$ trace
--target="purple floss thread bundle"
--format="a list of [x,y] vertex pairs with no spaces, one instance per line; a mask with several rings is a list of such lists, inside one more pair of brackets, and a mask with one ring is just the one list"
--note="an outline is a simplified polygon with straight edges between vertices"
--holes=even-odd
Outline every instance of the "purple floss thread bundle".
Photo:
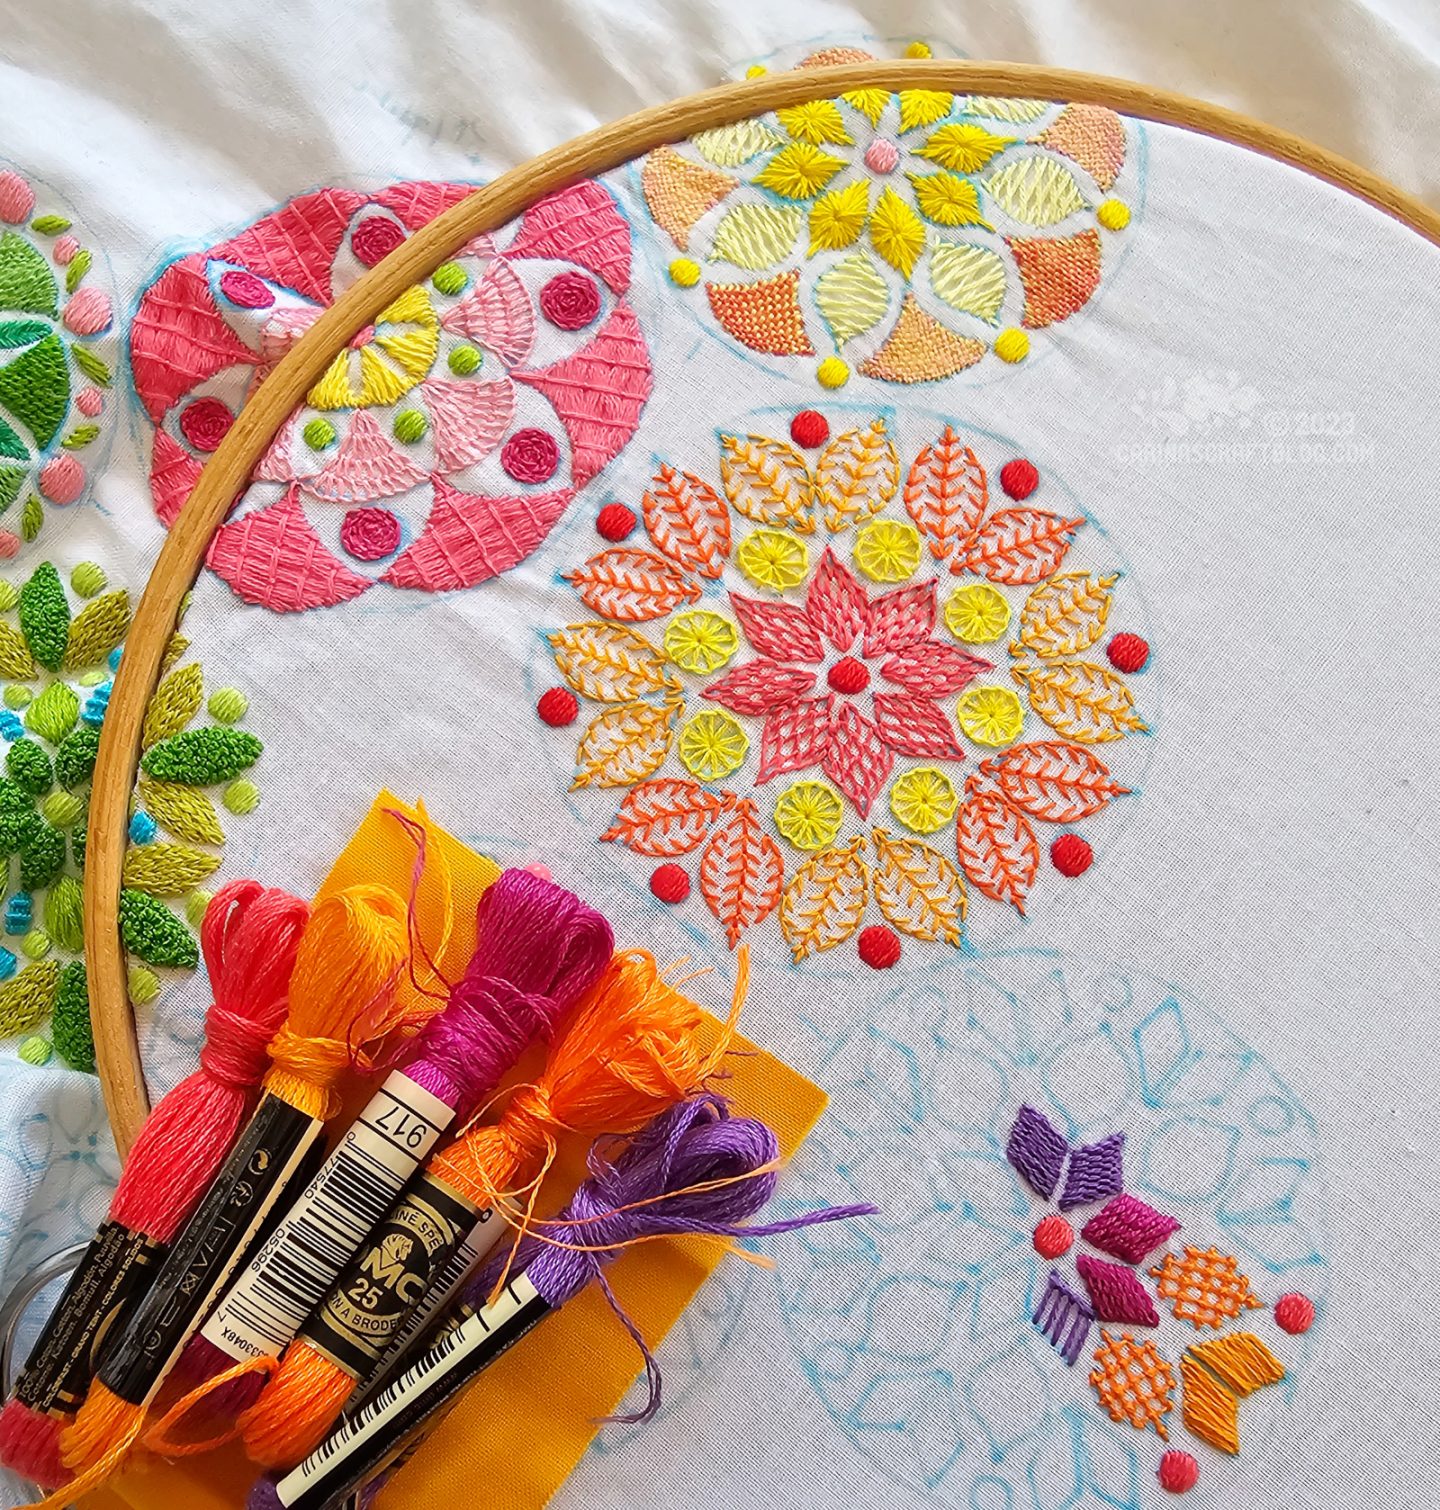
[[[404,1078],[441,1102],[463,1123],[473,1114],[534,1041],[550,1039],[557,1025],[600,975],[614,952],[613,934],[607,919],[574,894],[525,870],[507,869],[481,896],[477,910],[477,946],[463,977],[451,990],[447,1004],[415,1038],[401,1070]],[[186,1413],[191,1423],[235,1417],[257,1399],[269,1375],[256,1370],[219,1385]],[[232,1368],[238,1360],[199,1332],[188,1343],[176,1370],[179,1381],[190,1390]],[[313,1276],[321,1296],[351,1255],[331,1248],[327,1255],[329,1272]]]

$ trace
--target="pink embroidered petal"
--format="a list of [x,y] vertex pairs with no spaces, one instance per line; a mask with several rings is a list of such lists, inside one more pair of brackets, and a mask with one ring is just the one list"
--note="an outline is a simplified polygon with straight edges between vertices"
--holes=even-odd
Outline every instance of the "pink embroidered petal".
[[882,664],[879,674],[893,683],[923,695],[937,697],[953,693],[963,688],[980,673],[993,669],[992,663],[967,653],[954,646],[938,641],[925,640],[907,648]]
[[461,301],[444,312],[441,317],[441,327],[454,334],[466,337],[498,355],[507,366],[528,357],[535,338],[536,322],[529,296],[519,278],[507,264],[498,260],[490,263],[472,291]]
[[910,647],[928,638],[934,626],[936,615],[936,583],[932,581],[908,585],[869,600],[865,628],[862,654],[868,659]]
[[587,483],[630,441],[652,387],[652,374],[648,351],[637,318],[627,305],[617,305],[592,341],[570,357],[541,369],[514,372],[512,376],[542,391],[560,417],[572,443],[572,476],[577,487]]
[[351,505],[391,496],[425,481],[428,474],[415,462],[394,446],[368,411],[359,410],[352,413],[349,430],[334,459],[321,471],[304,482],[305,495],[321,502]]
[[841,652],[848,651],[866,622],[867,597],[863,586],[828,545],[807,590],[805,610],[812,624]]
[[1077,1270],[1085,1286],[1096,1314],[1104,1322],[1152,1327],[1160,1325],[1160,1317],[1147,1291],[1132,1269],[1081,1254],[1076,1259]]
[[317,303],[328,305],[332,298],[331,267],[354,213],[367,202],[365,196],[348,190],[326,189],[302,196],[215,249],[213,255],[238,263],[259,275],[298,292]]
[[729,596],[731,605],[750,644],[763,655],[775,660],[820,663],[824,657],[824,647],[819,634],[804,610],[789,604],[759,600],[732,591]]
[[285,421],[251,474],[254,480],[270,482],[295,482],[300,475],[295,466],[294,457],[298,424],[298,415],[292,413]]
[[924,697],[907,693],[877,693],[873,699],[878,732],[885,743],[897,753],[930,759],[964,759],[964,751],[958,742],[953,721],[936,703]]
[[342,603],[363,593],[372,585],[370,580],[351,571],[326,547],[305,517],[293,487],[282,500],[220,527],[207,554],[208,565],[245,601],[281,612],[295,612]]
[[817,679],[816,673],[797,667],[783,666],[767,660],[754,660],[737,666],[720,679],[704,689],[701,695],[735,712],[751,715],[764,714],[794,702],[813,689]]
[[543,542],[575,494],[567,489],[541,494],[491,497],[462,494],[438,478],[434,480],[435,500],[425,529],[381,579],[395,586],[437,591],[469,587],[507,571],[525,559]]
[[130,354],[136,389],[152,421],[158,424],[178,399],[200,383],[230,366],[255,363],[255,356],[229,328],[212,297],[203,257],[195,254],[169,266],[144,293],[131,325]]
[[546,258],[574,262],[598,274],[615,293],[623,294],[629,285],[631,256],[629,228],[609,192],[594,182],[585,181],[538,201],[524,216],[518,234],[506,254],[512,258]]
[[437,472],[446,474],[458,471],[479,461],[493,451],[503,437],[513,418],[515,405],[513,387],[508,380],[478,383],[431,378],[418,389],[432,418]]
[[373,202],[390,210],[413,232],[475,191],[476,186],[438,181],[418,181],[397,184],[373,196]]
[[324,312],[314,305],[280,305],[267,318],[260,331],[260,360],[254,377],[257,384],[267,376],[296,342]]
[[758,785],[786,772],[812,766],[824,760],[830,737],[832,698],[827,695],[818,698],[795,701],[770,713],[763,726],[760,768],[756,780]]
[[173,525],[200,475],[202,465],[161,428],[154,433],[150,485],[156,514],[167,528]]
[[1085,1224],[1081,1236],[1090,1244],[1128,1263],[1138,1264],[1154,1249],[1167,1240],[1181,1227],[1179,1222],[1130,1194],[1119,1194]]
[[862,818],[867,816],[874,798],[884,785],[894,764],[893,755],[874,724],[860,713],[853,703],[842,701],[833,719],[823,767],[825,773],[850,801]]

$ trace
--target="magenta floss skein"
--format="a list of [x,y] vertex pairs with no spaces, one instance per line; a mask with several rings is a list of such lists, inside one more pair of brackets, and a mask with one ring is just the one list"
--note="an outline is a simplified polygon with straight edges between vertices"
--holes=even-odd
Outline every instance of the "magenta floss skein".
[[192,1389],[250,1359],[261,1359],[254,1372],[242,1373],[195,1400],[183,1414],[193,1423],[196,1410],[209,1420],[236,1415],[256,1400],[269,1373],[265,1359],[277,1357],[436,1143],[446,1122],[467,1120],[534,1041],[549,1038],[560,1020],[597,979],[613,954],[613,934],[605,919],[575,895],[526,871],[506,870],[482,896],[477,910],[477,949],[446,1007],[415,1038],[403,1067],[388,1078],[314,1180],[187,1346],[178,1366],[180,1381]]
[[547,1315],[596,1282],[643,1355],[649,1390],[645,1408],[620,1420],[648,1421],[660,1407],[662,1385],[658,1368],[639,1331],[620,1306],[602,1271],[626,1246],[655,1237],[700,1234],[735,1240],[788,1232],[814,1224],[874,1213],[870,1205],[822,1209],[760,1226],[749,1223],[776,1188],[778,1147],[771,1129],[754,1119],[730,1116],[722,1098],[707,1093],[676,1106],[655,1119],[611,1158],[599,1143],[590,1149],[589,1175],[558,1220],[542,1224],[521,1242],[512,1259],[496,1258],[466,1288],[461,1318],[372,1402],[343,1422],[305,1462],[284,1477],[260,1479],[247,1499],[247,1510],[329,1510],[380,1476],[422,1436],[472,1379]]

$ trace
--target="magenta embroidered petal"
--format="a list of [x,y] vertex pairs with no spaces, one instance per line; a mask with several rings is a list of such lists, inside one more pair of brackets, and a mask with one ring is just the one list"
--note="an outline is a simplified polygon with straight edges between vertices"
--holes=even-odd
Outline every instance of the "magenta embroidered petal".
[[867,659],[908,648],[929,637],[936,619],[936,583],[932,580],[926,583],[908,585],[869,600],[864,633],[863,654]]
[[873,698],[877,728],[881,738],[897,753],[931,759],[963,759],[965,752],[958,742],[954,724],[945,711],[929,699],[906,693],[877,693]]
[[1085,1286],[1096,1314],[1104,1322],[1153,1327],[1159,1325],[1160,1317],[1147,1291],[1132,1269],[1081,1254],[1076,1259],[1077,1270]]
[[528,355],[534,342],[536,323],[529,297],[520,279],[506,263],[494,260],[487,268],[472,291],[463,299],[442,314],[440,323],[445,330],[473,341],[498,355],[507,364],[518,363]]
[[861,817],[866,817],[876,795],[883,786],[893,766],[893,755],[874,724],[860,713],[853,703],[843,702],[834,715],[823,770],[851,802]]
[[490,382],[458,381],[430,378],[418,389],[433,422],[436,470],[444,475],[456,472],[479,461],[491,453],[503,437],[514,415],[515,399],[513,385],[506,379]]
[[824,761],[830,740],[832,697],[826,696],[794,702],[769,714],[763,726],[760,767],[756,780],[758,785],[786,772],[812,766]]
[[760,653],[775,660],[820,663],[824,657],[824,647],[819,634],[804,610],[790,604],[762,601],[731,591],[730,601],[748,641]]
[[349,430],[334,460],[319,473],[305,480],[303,490],[306,496],[325,503],[357,504],[395,495],[426,480],[425,470],[393,445],[367,410],[353,412]]
[[795,702],[814,688],[817,678],[815,673],[798,667],[784,666],[765,660],[754,660],[737,666],[702,691],[702,696],[738,713],[750,715],[765,714]]
[[849,650],[866,622],[867,598],[865,590],[853,573],[840,561],[831,548],[827,547],[807,590],[805,611],[812,624],[842,653]]
[[367,202],[366,196],[353,191],[331,188],[300,196],[215,249],[212,255],[230,261],[323,305],[332,299],[331,266],[339,250],[352,216]]
[[1092,1245],[1128,1263],[1137,1264],[1181,1228],[1179,1222],[1130,1194],[1120,1194],[1109,1202],[1082,1229],[1082,1237]]
[[962,651],[958,647],[927,639],[905,649],[882,664],[880,674],[891,682],[923,695],[937,697],[957,692],[982,672],[994,669],[992,663]]

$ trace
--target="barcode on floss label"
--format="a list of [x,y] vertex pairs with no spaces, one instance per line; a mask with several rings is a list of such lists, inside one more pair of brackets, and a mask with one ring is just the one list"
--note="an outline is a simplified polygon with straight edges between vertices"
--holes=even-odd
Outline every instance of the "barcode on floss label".
[[203,1327],[202,1335],[228,1356],[238,1360],[265,1355],[278,1357],[323,1298],[336,1277],[399,1196],[408,1180],[430,1153],[455,1112],[398,1070],[386,1079],[303,1194]]

